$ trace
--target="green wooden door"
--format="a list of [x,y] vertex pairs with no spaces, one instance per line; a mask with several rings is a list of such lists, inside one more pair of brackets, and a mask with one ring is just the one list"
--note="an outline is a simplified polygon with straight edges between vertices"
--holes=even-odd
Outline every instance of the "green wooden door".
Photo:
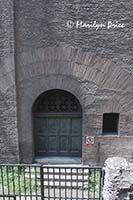
[[49,115],[51,116],[46,116],[36,117],[35,120],[35,143],[36,155],[39,156],[81,156],[82,148],[82,144],[81,123],[81,117],[77,115],[73,116],[69,116],[61,115],[60,116],[56,115]]
[[34,130],[35,152],[36,156],[81,156],[82,150],[82,133],[81,129],[82,109],[80,104],[78,100],[70,93],[66,91],[54,89],[55,90],[50,90],[40,95],[36,101],[33,107],[34,121],[34,126],[35,124]]

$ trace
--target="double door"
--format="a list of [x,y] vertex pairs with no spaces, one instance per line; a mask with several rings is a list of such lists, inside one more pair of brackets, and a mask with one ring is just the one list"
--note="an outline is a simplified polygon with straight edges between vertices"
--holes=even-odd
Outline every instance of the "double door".
[[80,157],[82,152],[82,141],[81,120],[81,116],[77,115],[63,115],[55,114],[53,115],[39,115],[35,117],[35,150],[36,156],[75,156]]

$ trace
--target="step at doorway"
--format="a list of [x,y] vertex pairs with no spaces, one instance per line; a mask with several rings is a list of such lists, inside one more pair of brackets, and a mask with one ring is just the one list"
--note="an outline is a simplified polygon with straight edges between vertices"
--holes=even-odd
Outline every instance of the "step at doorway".
[[52,165],[51,164],[55,165],[53,164],[60,164],[62,165],[67,164],[67,165],[71,164],[69,165],[74,164],[81,164],[82,162],[81,158],[79,157],[54,157],[50,156],[52,157],[36,157],[35,159],[35,163],[40,163],[45,165],[46,163],[46,165],[48,164]]

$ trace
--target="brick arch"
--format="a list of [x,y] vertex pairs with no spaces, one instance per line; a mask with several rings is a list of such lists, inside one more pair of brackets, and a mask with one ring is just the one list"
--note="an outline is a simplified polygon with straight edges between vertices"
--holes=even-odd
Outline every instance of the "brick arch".
[[[65,89],[69,88],[69,84],[67,84],[67,88],[62,88],[66,86],[61,84],[61,79],[70,79],[74,80],[79,83],[80,99],[84,99],[84,101],[93,103],[96,100],[94,96],[96,93],[100,95],[103,93],[107,94],[108,97],[104,100],[109,102],[118,96],[118,98],[121,102],[119,103],[122,105],[126,104],[126,99],[123,94],[122,97],[119,98],[119,93],[121,93],[126,90],[126,92],[130,93],[130,102],[131,98],[133,89],[132,83],[133,81],[131,75],[123,69],[118,65],[114,64],[111,60],[99,57],[89,52],[85,52],[81,49],[70,47],[45,47],[47,48],[42,48],[31,50],[27,52],[24,52],[18,55],[18,61],[19,71],[17,79],[19,87],[23,89],[23,84],[31,82],[35,79],[39,79],[43,80],[44,76],[47,79],[46,77],[51,76],[54,83],[54,88],[58,87],[60,89]],[[46,89],[44,85],[41,92]],[[69,89],[73,88],[72,84]],[[108,93],[113,93],[111,95]],[[53,78],[56,77],[56,80]],[[49,85],[53,83],[50,81],[51,82]],[[84,94],[88,94],[85,96]],[[105,98],[103,95],[103,99]],[[37,89],[40,90],[40,88]]]
[[[76,80],[71,77],[65,76],[59,76],[55,74],[54,75],[50,75],[44,78],[45,77],[35,77],[33,81],[33,79],[31,80],[31,84],[28,84],[28,81],[23,83],[23,85],[19,88],[22,92],[24,95],[21,97],[22,101],[26,101],[26,99],[27,97],[29,109],[31,109],[31,108],[34,103],[34,102],[38,97],[40,95],[44,92],[49,91],[47,90],[58,89],[64,90],[73,94],[78,100],[82,106],[84,102],[83,95],[82,91],[80,87],[80,83]],[[33,86],[34,84],[34,88]]]
[[19,56],[19,65],[21,69],[19,74],[18,81],[22,82],[35,76],[53,74],[65,74],[70,76],[74,76],[76,79],[81,80],[93,81],[96,84],[103,88],[107,88],[117,90],[124,90],[126,87],[126,90],[131,90],[131,81],[132,83],[131,75],[119,66],[114,63],[109,59],[102,58],[93,54],[89,52],[83,52],[82,49],[79,49],[71,47],[48,47],[36,49],[26,52],[21,53]]

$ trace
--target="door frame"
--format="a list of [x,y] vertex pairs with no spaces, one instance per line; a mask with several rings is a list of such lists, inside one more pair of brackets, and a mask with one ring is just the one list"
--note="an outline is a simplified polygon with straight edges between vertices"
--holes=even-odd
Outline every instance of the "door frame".
[[80,113],[75,113],[77,112],[73,113],[75,112],[69,113],[64,113],[66,112],[62,113],[57,112],[56,114],[56,112],[46,113],[48,112],[42,113],[39,112],[34,114],[34,118],[39,117],[43,117],[41,118],[46,117],[81,117],[82,119],[82,114]]

